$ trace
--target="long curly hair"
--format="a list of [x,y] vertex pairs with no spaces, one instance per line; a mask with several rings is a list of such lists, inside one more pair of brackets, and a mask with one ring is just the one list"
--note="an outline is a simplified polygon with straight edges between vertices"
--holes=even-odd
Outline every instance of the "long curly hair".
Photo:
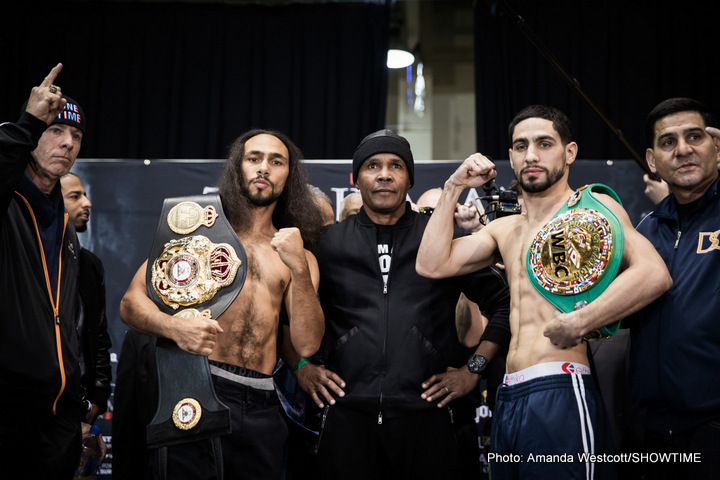
[[265,134],[276,137],[287,147],[289,155],[289,171],[284,190],[278,198],[272,217],[274,228],[299,227],[306,250],[311,249],[317,244],[322,228],[322,216],[316,205],[314,196],[308,185],[308,176],[302,163],[303,157],[299,148],[285,135],[277,131],[262,129],[253,129],[238,137],[231,145],[227,161],[221,173],[217,185],[225,213],[230,223],[236,231],[243,232],[250,228],[251,216],[247,214],[254,206],[246,195],[243,186],[246,180],[242,172],[242,161],[246,141],[258,135]]

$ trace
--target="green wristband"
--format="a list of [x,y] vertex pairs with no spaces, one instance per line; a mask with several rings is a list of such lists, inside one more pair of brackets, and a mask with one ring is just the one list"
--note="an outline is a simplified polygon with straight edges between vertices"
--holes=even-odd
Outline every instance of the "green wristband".
[[301,358],[295,365],[291,367],[291,372],[294,376],[298,370],[304,365],[309,362],[308,361],[308,360],[304,358]]

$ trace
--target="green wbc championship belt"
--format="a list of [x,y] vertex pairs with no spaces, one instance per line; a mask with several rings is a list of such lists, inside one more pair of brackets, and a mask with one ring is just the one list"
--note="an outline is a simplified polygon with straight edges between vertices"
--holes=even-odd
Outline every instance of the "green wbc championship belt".
[[[578,189],[552,219],[539,230],[528,251],[526,265],[527,273],[537,291],[560,310],[565,313],[581,308],[597,298],[607,287],[617,275],[622,260],[624,244],[624,233],[620,222],[613,212],[594,196],[593,192],[607,194],[620,203],[620,199],[612,189],[602,184],[591,184]],[[620,325],[618,321],[589,334],[586,338],[606,337],[616,333]]]

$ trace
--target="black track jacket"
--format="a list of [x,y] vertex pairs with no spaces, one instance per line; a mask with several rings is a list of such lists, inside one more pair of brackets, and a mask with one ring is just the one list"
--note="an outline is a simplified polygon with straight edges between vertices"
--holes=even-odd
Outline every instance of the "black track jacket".
[[483,337],[505,346],[509,341],[509,293],[504,276],[489,268],[468,275],[443,279],[431,279],[420,276],[415,269],[417,252],[429,217],[412,211],[408,202],[406,211],[393,228],[392,258],[386,292],[379,265],[376,227],[362,208],[358,214],[326,228],[315,253],[320,267],[320,283],[319,294],[326,321],[324,348],[326,367],[340,375],[346,381],[345,396],[337,399],[338,404],[389,417],[420,410],[437,409],[437,405],[421,399],[421,383],[433,374],[445,372],[448,366],[460,367],[467,361],[467,355],[460,347],[455,326],[455,308],[461,291],[478,304],[490,323]]
[[[8,415],[34,411],[47,413],[69,408],[79,409],[81,391],[75,326],[77,303],[78,245],[76,233],[66,213],[59,221],[62,232],[58,281],[59,289],[50,291],[47,271],[53,260],[44,258],[37,224],[43,222],[31,200],[17,191],[30,157],[47,125],[42,121],[24,112],[19,121],[0,125],[0,379],[1,405],[6,408],[15,407]],[[52,196],[60,195],[59,206],[63,206],[58,184]]]

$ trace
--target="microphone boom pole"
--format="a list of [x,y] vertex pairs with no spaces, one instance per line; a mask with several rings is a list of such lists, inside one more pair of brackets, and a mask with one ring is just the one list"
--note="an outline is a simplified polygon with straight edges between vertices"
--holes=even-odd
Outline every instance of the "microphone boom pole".
[[622,132],[614,126],[611,122],[590,99],[580,86],[579,81],[568,74],[550,51],[534,33],[528,26],[522,16],[515,13],[505,0],[498,0],[502,7],[511,18],[513,18],[516,25],[530,41],[541,53],[561,74],[567,81],[610,129],[613,133],[627,149],[641,169],[652,178],[657,178],[655,174],[651,172],[647,164],[632,147],[624,136]]

